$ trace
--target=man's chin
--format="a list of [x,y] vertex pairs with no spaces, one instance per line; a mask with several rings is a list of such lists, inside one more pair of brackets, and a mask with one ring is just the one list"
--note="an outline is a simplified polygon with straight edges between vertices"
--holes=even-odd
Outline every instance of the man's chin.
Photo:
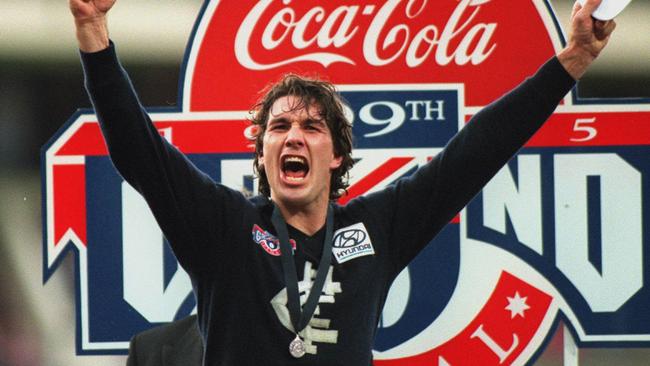
[[283,189],[276,191],[275,200],[285,206],[290,207],[300,206],[309,203],[310,199],[302,187],[283,187]]
[[302,195],[285,195],[280,197],[279,196],[280,203],[284,206],[288,208],[301,208],[306,206],[314,200]]

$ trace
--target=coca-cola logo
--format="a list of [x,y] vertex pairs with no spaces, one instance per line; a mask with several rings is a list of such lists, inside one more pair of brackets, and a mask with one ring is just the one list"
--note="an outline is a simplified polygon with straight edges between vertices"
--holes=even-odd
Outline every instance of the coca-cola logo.
[[[390,0],[380,5],[371,4],[361,5],[341,5],[331,10],[318,6],[298,10],[292,0],[262,0],[253,6],[242,22],[236,34],[234,49],[236,58],[243,67],[252,70],[267,70],[303,61],[314,62],[326,67],[336,63],[355,65],[362,61],[375,67],[400,62],[411,68],[418,67],[428,60],[433,60],[439,67],[453,63],[457,65],[480,65],[493,53],[497,45],[494,39],[497,23],[478,22],[477,15],[491,0],[460,0],[444,24],[432,24],[427,18],[426,8],[435,5],[426,0]],[[281,52],[277,58],[260,60],[251,53],[252,44],[260,45],[263,50],[271,54],[281,47],[293,49],[291,53]],[[351,50],[346,54],[346,46],[353,43],[361,45],[361,50]],[[415,20],[424,20],[424,25],[415,25]],[[357,58],[362,54],[363,60]]]

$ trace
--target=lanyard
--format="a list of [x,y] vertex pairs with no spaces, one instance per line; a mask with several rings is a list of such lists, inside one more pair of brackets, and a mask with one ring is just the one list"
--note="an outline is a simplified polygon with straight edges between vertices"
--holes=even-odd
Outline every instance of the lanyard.
[[272,223],[276,230],[280,243],[282,268],[283,267],[285,285],[287,290],[287,306],[296,337],[290,344],[290,351],[293,356],[297,358],[302,357],[305,352],[304,344],[298,335],[307,325],[311,319],[321,296],[331,260],[332,252],[333,222],[333,210],[332,205],[328,205],[326,224],[326,232],[320,261],[317,272],[316,278],[311,289],[304,306],[301,311],[296,268],[292,253],[286,222],[282,216],[277,206],[274,205],[272,217]]

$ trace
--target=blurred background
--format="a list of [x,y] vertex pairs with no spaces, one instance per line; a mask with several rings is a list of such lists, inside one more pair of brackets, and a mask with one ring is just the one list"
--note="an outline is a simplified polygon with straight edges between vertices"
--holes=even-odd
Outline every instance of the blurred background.
[[[41,181],[39,168],[40,148],[77,109],[91,107],[83,88],[82,74],[79,64],[72,19],[65,0],[1,0],[0,9],[0,366],[23,366],[124,365],[125,356],[75,356],[74,257],[69,255],[48,282],[43,286],[42,264]],[[110,19],[111,37],[118,42],[122,61],[129,72],[144,104],[148,106],[173,106],[177,100],[179,71],[188,38],[202,3],[198,0],[131,0],[116,4]],[[609,47],[581,82],[579,89],[581,97],[617,98],[624,97],[650,97],[650,0],[635,0],[618,19],[618,28]],[[580,365],[649,365],[650,349],[579,349]],[[535,365],[562,365],[562,330],[561,326],[547,348],[537,361]],[[553,0],[552,4],[563,26],[567,26],[572,0]]]

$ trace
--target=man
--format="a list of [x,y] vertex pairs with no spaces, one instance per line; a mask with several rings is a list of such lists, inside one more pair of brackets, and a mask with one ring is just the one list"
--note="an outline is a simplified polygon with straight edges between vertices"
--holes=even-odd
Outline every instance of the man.
[[129,347],[129,353],[127,361],[127,366],[196,366],[201,365],[203,349],[196,320],[196,314],[161,326],[152,328],[137,334],[131,339]]
[[[449,142],[444,151],[413,175],[379,192],[353,200],[343,207],[332,203],[346,186],[345,177],[351,165],[350,125],[345,120],[334,87],[319,81],[289,76],[270,89],[257,107],[253,123],[257,125],[255,167],[259,173],[262,195],[251,199],[211,181],[159,135],[142,108],[108,38],[106,15],[115,0],[69,0],[77,29],[87,86],[113,161],[120,174],[144,196],[177,257],[191,277],[197,301],[199,327],[205,346],[204,365],[371,365],[373,339],[388,289],[394,278],[541,126],[603,48],[615,26],[614,22],[597,22],[590,17],[600,0],[587,1],[584,7],[576,4],[572,17],[572,30],[567,47],[541,67],[535,75],[481,112]],[[353,260],[332,259],[333,231],[355,228],[367,234],[368,249]]]

